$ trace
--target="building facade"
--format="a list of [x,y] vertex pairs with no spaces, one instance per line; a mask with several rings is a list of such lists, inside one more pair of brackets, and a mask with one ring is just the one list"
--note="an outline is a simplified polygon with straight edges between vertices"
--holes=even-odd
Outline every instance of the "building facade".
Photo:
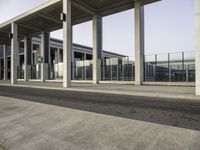
[[[85,46],[78,44],[73,44],[72,53],[72,71],[74,75],[72,76],[72,80],[92,80],[92,73],[91,75],[92,67],[92,48],[87,46]],[[63,77],[62,73],[63,57],[63,42],[64,41],[52,38],[50,40],[49,54],[47,59],[49,60],[48,65],[48,67],[46,71],[47,76],[46,80],[61,80]],[[41,55],[40,49],[41,43],[41,38],[39,37],[33,37],[35,38],[31,38],[30,47],[31,54],[30,59],[30,65],[28,66],[27,79],[40,79],[41,70],[40,65],[42,60]],[[10,46],[7,47],[7,52],[4,51],[4,45],[0,45],[0,79],[10,80],[11,64],[10,62],[11,50]],[[24,63],[24,48],[23,41],[19,42],[19,64],[17,74],[17,78],[20,79],[24,79],[24,70],[25,72]],[[109,58],[120,58],[125,57],[127,56],[123,55],[106,51],[103,51],[102,56],[102,58],[106,59]],[[83,75],[83,72],[85,72],[85,75]]]

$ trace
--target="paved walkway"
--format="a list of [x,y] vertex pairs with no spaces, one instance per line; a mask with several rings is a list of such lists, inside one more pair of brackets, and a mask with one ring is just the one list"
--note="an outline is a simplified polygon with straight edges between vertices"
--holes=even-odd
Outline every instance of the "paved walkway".
[[[111,115],[104,115],[100,113],[96,113],[89,111],[83,111],[79,109],[72,109],[63,105],[66,103],[74,103],[79,106],[78,102],[67,98],[61,103],[64,107],[27,101],[24,99],[20,99],[4,97],[0,96],[0,150],[81,150],[200,150],[200,134],[199,129],[195,130],[184,128],[175,127],[167,125],[136,120],[137,116],[142,120],[151,115],[151,120],[156,118],[170,122],[170,120],[176,120],[176,124],[184,125],[193,121],[194,125],[199,122],[199,111],[194,114],[187,114],[165,110],[145,108],[140,111],[140,107],[131,106],[131,108],[119,105],[115,105],[113,104],[104,106],[102,103],[97,104],[91,103],[84,105],[80,103],[80,108],[86,107],[96,109],[94,108],[104,107],[103,111],[115,111],[119,116],[119,112],[124,113],[120,116],[133,116],[128,119],[125,117],[118,117]],[[47,96],[46,101],[51,101]],[[191,117],[195,120],[190,120]],[[36,99],[33,96],[32,99]]]
[[[33,81],[35,82],[17,82],[19,83],[14,86],[28,87],[41,88],[52,89],[67,90],[76,91],[91,92],[104,93],[115,94],[130,95],[137,96],[156,97],[164,98],[183,99],[200,100],[200,97],[196,96],[195,95],[195,87],[185,86],[154,86],[150,85],[138,86],[132,85],[112,84],[101,84],[97,85],[91,84],[83,84],[73,83],[71,88],[66,89],[62,88],[62,83],[56,82],[46,82],[42,83]],[[10,85],[10,83],[8,82],[0,82],[1,85]]]

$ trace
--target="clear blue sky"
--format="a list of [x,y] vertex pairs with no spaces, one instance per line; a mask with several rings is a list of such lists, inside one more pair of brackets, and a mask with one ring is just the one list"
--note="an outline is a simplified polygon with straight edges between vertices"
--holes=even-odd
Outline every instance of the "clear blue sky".
[[[145,6],[145,54],[163,53],[185,51],[195,51],[194,36],[194,0],[163,0],[159,2]],[[103,18],[103,48],[108,51],[120,53],[128,55],[132,57],[134,56],[134,10],[130,10]],[[0,0],[0,23],[1,23],[34,7],[49,0]],[[87,22],[73,27],[73,42],[91,46],[92,46],[92,22]],[[62,31],[58,31],[51,34],[51,36],[57,38],[62,39]]]

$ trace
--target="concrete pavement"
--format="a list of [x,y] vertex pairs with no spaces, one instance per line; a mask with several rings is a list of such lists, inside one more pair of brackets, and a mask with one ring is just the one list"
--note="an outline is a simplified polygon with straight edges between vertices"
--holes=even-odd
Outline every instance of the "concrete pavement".
[[0,147],[4,150],[10,149],[11,150],[57,150],[55,149],[64,150],[118,150],[189,150],[187,149],[196,150],[200,150],[200,132],[198,131],[151,123],[119,117],[94,113],[67,108],[44,104],[24,101],[22,100],[4,97],[0,97]]
[[71,88],[62,88],[62,83],[60,82],[46,82],[42,83],[38,81],[26,82],[18,82],[18,84],[12,85],[9,84],[9,82],[2,82],[4,81],[0,82],[0,85],[12,86],[21,87],[29,87],[47,89],[71,91],[91,92],[96,93],[115,94],[120,95],[141,96],[151,97],[168,98],[175,99],[200,100],[200,96],[195,96],[195,87],[191,86],[161,86],[155,85],[157,86],[152,85],[148,85],[138,86],[133,85],[113,84],[100,84],[96,85],[92,84],[87,84],[73,83]]
[[4,149],[19,150],[53,150],[57,149],[78,150],[103,150],[119,150],[123,149],[128,150],[200,150],[200,102],[196,101],[179,100],[139,97],[92,93],[67,91],[26,88],[4,86],[0,86],[0,148]]

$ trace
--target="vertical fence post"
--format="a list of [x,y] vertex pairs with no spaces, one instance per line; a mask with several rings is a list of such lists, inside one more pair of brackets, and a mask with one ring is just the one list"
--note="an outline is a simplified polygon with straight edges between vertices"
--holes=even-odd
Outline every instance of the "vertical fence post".
[[102,80],[105,80],[105,57],[103,57],[102,60],[103,61],[102,66],[103,64],[102,69],[102,74],[103,72]]
[[119,59],[117,57],[117,82],[119,79]]
[[154,81],[156,81],[157,75],[157,54],[155,54],[155,59],[154,72]]
[[[88,54],[84,53],[84,72],[85,80],[87,80],[87,66],[86,65],[88,64],[87,59],[87,55]],[[101,79],[101,78],[100,77],[100,79]]]
[[[130,62],[129,61],[129,57],[127,57],[127,80],[129,81],[130,80],[129,77],[129,68]],[[132,78],[132,77],[131,76],[131,78]]]
[[148,67],[146,65],[146,57],[143,53],[143,61],[144,59],[143,64],[143,82],[147,81],[146,80],[146,75],[148,75]]
[[171,82],[171,73],[170,60],[170,53],[168,53],[168,69],[169,73],[168,71],[169,75],[169,82]]
[[[184,75],[185,74],[185,66],[184,66],[184,52],[182,52],[182,73]],[[184,82],[183,80],[182,82]],[[187,79],[185,80],[186,81]],[[185,77],[187,77],[185,76]],[[184,76],[183,77],[184,77]]]
[[110,78],[112,82],[112,58],[110,58]]
[[189,65],[186,65],[186,82],[189,82]]
[[82,61],[82,80],[84,80],[84,62],[83,58],[81,62],[80,60],[80,64]]

